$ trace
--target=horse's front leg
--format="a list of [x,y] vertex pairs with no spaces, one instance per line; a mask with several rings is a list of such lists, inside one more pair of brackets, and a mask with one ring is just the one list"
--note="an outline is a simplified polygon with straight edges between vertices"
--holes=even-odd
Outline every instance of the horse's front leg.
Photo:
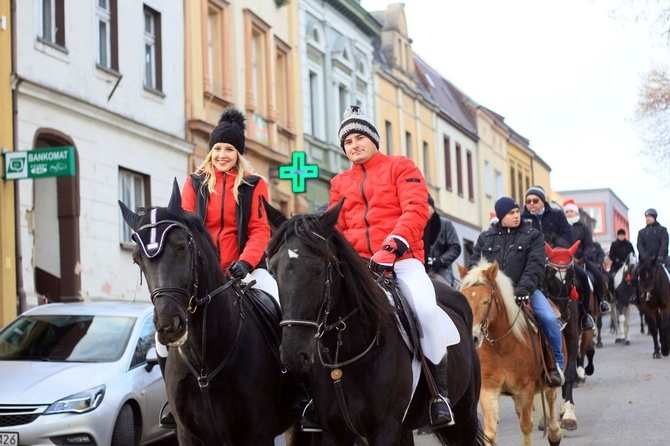
[[560,425],[558,421],[556,406],[558,393],[556,388],[548,388],[541,393],[546,400],[548,413],[548,437],[551,446],[556,446],[560,444],[562,436],[562,433]]
[[532,446],[532,436],[533,428],[532,413],[535,389],[534,383],[531,383],[531,385],[512,396],[519,421],[524,446]]
[[499,405],[500,391],[499,389],[487,388],[482,387],[480,397],[480,401],[484,422],[484,432],[487,438],[491,440],[495,444],[497,433],[497,428],[499,417]]

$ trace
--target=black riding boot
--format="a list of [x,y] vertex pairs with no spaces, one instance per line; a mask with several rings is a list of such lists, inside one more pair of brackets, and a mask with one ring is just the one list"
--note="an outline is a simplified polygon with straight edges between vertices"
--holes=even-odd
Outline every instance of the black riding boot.
[[[159,423],[159,428],[170,429],[176,429],[177,427],[176,421],[172,412],[169,406],[169,402],[166,402],[161,409]],[[157,359],[159,367],[163,376],[165,375],[165,370],[167,358],[157,355]]]
[[455,424],[453,415],[448,398],[447,375],[447,355],[446,352],[443,358],[439,365],[435,365],[428,361],[429,369],[435,383],[438,393],[438,398],[433,399],[430,405],[430,425],[432,429],[438,429]]

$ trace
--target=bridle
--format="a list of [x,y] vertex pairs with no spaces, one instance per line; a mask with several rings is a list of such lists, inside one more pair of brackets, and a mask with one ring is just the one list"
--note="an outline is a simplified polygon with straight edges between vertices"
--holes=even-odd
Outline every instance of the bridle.
[[556,301],[565,301],[571,299],[570,294],[573,283],[568,283],[567,278],[569,269],[574,269],[574,260],[571,259],[570,262],[565,264],[553,262],[549,260],[546,261],[546,267],[557,271],[553,277],[558,277],[560,284],[558,295],[554,295],[550,293],[548,287],[544,290],[547,297]]
[[[511,324],[503,335],[494,339],[490,338],[488,329],[489,323],[494,322],[502,307],[497,296],[496,290],[494,286],[490,286],[491,290],[489,303],[487,309],[480,322],[479,327],[485,338],[488,342],[494,345],[503,339],[511,333],[515,324],[521,313],[521,308],[520,308]],[[495,303],[496,311],[494,316],[489,319],[494,301]],[[479,284],[488,287],[489,285]]]
[[[320,307],[315,321],[303,319],[284,319],[279,323],[279,327],[305,326],[315,329],[314,337],[319,358],[322,366],[331,370],[330,376],[333,381],[337,400],[343,417],[349,429],[367,446],[368,443],[364,436],[356,429],[351,418],[346,401],[341,380],[343,373],[340,368],[356,362],[368,354],[379,341],[380,328],[378,324],[375,336],[366,349],[348,360],[340,361],[339,357],[340,349],[343,344],[343,334],[347,328],[347,321],[358,311],[357,307],[344,317],[339,317],[334,323],[327,323],[333,305],[332,290],[332,276],[334,267],[340,276],[344,277],[337,263],[333,266],[333,256],[330,248],[329,239],[313,231],[309,232],[326,244],[326,255],[324,259],[326,271]],[[323,336],[332,330],[337,330],[337,337],[334,360],[331,360],[329,349],[322,345]]]
[[[190,269],[193,280],[189,280],[188,288],[168,286],[154,288],[151,292],[151,300],[154,307],[159,298],[167,297],[190,314],[195,314],[199,307],[203,307],[203,318],[201,340],[201,356],[197,371],[185,352],[182,345],[176,348],[181,359],[198,383],[203,398],[203,402],[220,439],[222,438],[216,420],[209,392],[209,385],[213,378],[221,372],[230,362],[237,345],[242,329],[244,318],[242,305],[238,305],[240,313],[240,317],[234,340],[228,353],[214,370],[208,373],[204,363],[207,351],[206,335],[207,329],[207,310],[212,298],[220,294],[228,288],[234,287],[238,300],[243,292],[238,287],[235,280],[229,280],[202,298],[198,298],[199,286],[198,270],[196,266],[196,259],[202,259],[202,255],[197,248],[193,234],[189,228],[181,222],[173,220],[163,220],[156,222],[152,215],[152,222],[139,227],[137,231],[133,232],[132,237],[146,256],[150,259],[154,258],[162,251],[168,232],[174,228],[183,229],[188,235],[188,244],[191,255]],[[140,236],[139,232],[146,229],[150,230],[151,243],[145,243]],[[160,241],[156,237],[158,229],[164,225],[168,225],[160,233]],[[187,305],[174,294],[182,295],[187,298]]]

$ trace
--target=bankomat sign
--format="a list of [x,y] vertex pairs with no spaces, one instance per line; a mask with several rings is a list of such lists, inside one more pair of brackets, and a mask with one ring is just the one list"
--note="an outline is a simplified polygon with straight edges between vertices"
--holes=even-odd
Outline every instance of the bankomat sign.
[[75,176],[75,159],[73,146],[65,146],[63,147],[56,147],[26,151],[7,152],[3,154],[5,159],[5,179],[10,180],[26,179],[30,178],[32,179],[48,177],[71,176]]

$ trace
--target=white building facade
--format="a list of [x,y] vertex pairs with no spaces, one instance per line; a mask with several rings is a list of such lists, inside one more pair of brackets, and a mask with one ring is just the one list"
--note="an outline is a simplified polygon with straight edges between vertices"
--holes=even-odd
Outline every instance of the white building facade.
[[66,2],[61,0],[17,1],[17,70],[14,87],[18,92],[18,151],[64,146],[74,146],[76,170],[75,176],[17,180],[20,192],[20,233],[22,281],[28,304],[34,304],[41,297],[54,301],[102,299],[150,300],[146,286],[140,286],[138,268],[132,263],[130,234],[120,216],[117,200],[121,199],[133,209],[152,205],[167,206],[174,177],[181,182],[187,173],[187,160],[193,149],[185,140],[183,2],[175,0],[100,0],[84,2]]

